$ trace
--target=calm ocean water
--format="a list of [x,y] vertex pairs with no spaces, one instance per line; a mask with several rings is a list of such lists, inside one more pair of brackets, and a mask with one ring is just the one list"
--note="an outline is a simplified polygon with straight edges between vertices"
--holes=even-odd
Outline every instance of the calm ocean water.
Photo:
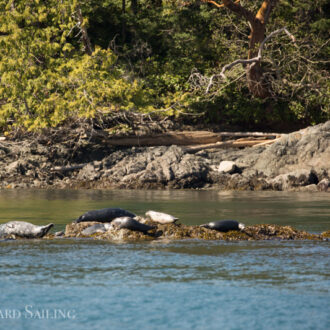
[[[330,329],[330,323],[330,242],[301,242],[279,241],[243,242],[200,241],[196,240],[169,242],[159,241],[134,244],[119,244],[88,240],[59,239],[51,241],[36,240],[0,242],[0,329],[203,329]],[[177,215],[184,224],[196,224],[219,219],[236,219],[248,225],[258,223],[269,223],[286,224],[315,233],[330,229],[330,194],[282,193],[221,193],[214,191],[42,191],[27,190],[23,191],[0,191],[0,224],[12,220],[22,220],[40,224],[55,222],[57,231],[87,210],[115,206],[124,208],[141,215],[149,208]]]

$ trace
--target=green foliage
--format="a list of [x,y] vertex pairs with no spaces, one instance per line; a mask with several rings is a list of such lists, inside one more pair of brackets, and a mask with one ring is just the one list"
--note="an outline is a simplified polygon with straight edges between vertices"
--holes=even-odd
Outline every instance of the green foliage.
[[[205,123],[233,124],[252,128],[259,125],[286,122],[310,124],[330,119],[328,69],[329,47],[328,41],[329,21],[329,6],[326,0],[305,1],[301,0],[279,2],[267,27],[267,34],[285,25],[296,38],[298,48],[284,35],[267,43],[262,64],[269,70],[274,96],[266,100],[255,99],[249,94],[244,76],[238,80],[234,79],[244,71],[237,68],[226,74],[233,82],[215,86],[211,94],[206,95],[202,87],[196,89],[189,80],[191,73],[197,71],[202,75],[209,76],[219,72],[223,66],[237,59],[247,57],[249,27],[247,23],[224,8],[220,9],[197,1],[183,4],[180,0],[140,0],[136,11],[132,6],[132,1],[125,1],[125,9],[122,0],[20,0],[10,1],[0,0],[0,129],[5,130],[21,127],[31,130],[60,125],[64,122],[92,118],[113,118],[120,110],[144,114],[150,112],[179,119],[181,113],[203,114]],[[86,50],[83,29],[88,33],[93,51],[90,56]],[[251,10],[256,11],[260,2],[243,2]],[[82,14],[83,22],[79,18],[79,10]]]
[[46,2],[30,1],[15,1],[13,8],[1,1],[1,16],[2,26],[0,44],[2,49],[0,69],[1,77],[0,94],[5,101],[0,110],[0,126],[24,127],[31,130],[52,126],[57,126],[67,119],[90,118],[104,115],[110,112],[121,110],[137,110],[141,107],[150,109],[144,94],[146,94],[136,80],[124,76],[124,72],[116,65],[117,57],[110,49],[102,49],[96,45],[92,56],[83,53],[79,46],[68,40],[76,25],[73,13],[76,8],[74,1],[60,2],[51,0]]

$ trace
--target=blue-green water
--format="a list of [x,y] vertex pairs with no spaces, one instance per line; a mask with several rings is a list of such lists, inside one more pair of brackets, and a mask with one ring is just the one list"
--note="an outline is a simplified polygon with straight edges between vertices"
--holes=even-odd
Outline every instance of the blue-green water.
[[[99,241],[58,239],[53,241],[38,240],[0,242],[0,329],[118,329],[330,329],[330,284],[330,242],[289,241],[227,242],[189,240],[172,242],[158,241],[135,244],[117,244]],[[181,221],[188,224],[198,224],[210,220],[233,218],[247,224],[262,223],[288,224],[311,232],[319,232],[330,229],[330,194],[238,193],[225,193],[198,191],[92,191],[0,191],[0,223],[15,219],[39,223],[56,222],[56,231],[87,210],[109,206],[119,206],[142,215],[148,209],[166,211],[180,217]]]

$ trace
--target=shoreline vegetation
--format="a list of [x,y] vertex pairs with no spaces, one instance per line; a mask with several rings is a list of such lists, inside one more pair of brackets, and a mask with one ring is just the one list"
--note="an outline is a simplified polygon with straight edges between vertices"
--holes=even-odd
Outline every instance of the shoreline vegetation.
[[290,1],[264,0],[247,2],[228,0],[211,1],[151,0],[102,0],[82,1],[62,0],[32,1],[16,0],[0,2],[0,135],[13,136],[57,128],[62,135],[64,126],[74,123],[83,129],[108,129],[114,133],[118,131],[136,132],[138,125],[161,124],[166,120],[206,127],[227,127],[240,131],[291,131],[330,120],[329,95],[329,4],[327,0],[308,1],[302,0]]

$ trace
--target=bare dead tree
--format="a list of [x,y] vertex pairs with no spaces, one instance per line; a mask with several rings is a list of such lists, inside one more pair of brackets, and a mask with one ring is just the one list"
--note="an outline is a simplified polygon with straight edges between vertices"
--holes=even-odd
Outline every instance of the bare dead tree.
[[93,51],[89,36],[88,35],[87,29],[85,24],[83,16],[82,11],[79,5],[78,4],[76,8],[77,22],[77,27],[79,28],[81,35],[82,40],[84,45],[85,51],[88,55],[92,55]]
[[271,38],[276,35],[282,32],[285,32],[294,43],[296,42],[295,38],[285,27],[274,31],[267,36],[262,42],[259,47],[257,55],[253,58],[247,59],[238,59],[233,62],[228,64],[224,66],[219,74],[213,75],[209,79],[208,85],[207,85],[205,93],[209,93],[211,87],[212,87],[214,79],[217,77],[220,77],[226,80],[225,72],[230,69],[239,64],[243,64],[248,65],[250,66],[250,70],[261,61],[262,57],[262,53],[264,48],[265,43]]
[[[240,4],[239,0],[235,1],[229,0],[222,0],[222,3],[220,4],[212,0],[201,0],[204,2],[212,4],[219,8],[225,7],[239,16],[247,20],[250,27],[248,60],[254,59],[258,56],[258,52],[260,48],[260,44],[265,40],[265,36],[266,26],[272,11],[278,2],[278,0],[264,0],[261,5],[257,13],[255,14]],[[253,61],[249,62],[245,62],[246,66],[246,72],[248,87],[251,93],[255,96],[261,98],[266,98],[270,95],[268,85],[264,78],[264,73],[262,69],[260,61]]]

